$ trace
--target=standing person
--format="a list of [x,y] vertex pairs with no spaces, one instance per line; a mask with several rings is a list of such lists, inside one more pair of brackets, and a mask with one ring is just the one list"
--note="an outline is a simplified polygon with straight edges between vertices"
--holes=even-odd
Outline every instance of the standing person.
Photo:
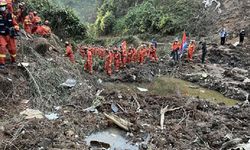
[[154,45],[152,44],[151,43],[150,50],[150,61],[157,62],[158,60],[157,54],[156,53],[156,49]]
[[179,39],[175,39],[175,40],[172,45],[172,53],[174,61],[178,61],[179,60],[178,51],[180,50],[181,46],[181,45],[178,40]]
[[157,49],[158,44],[155,38],[153,38],[151,42],[152,45]]
[[137,60],[137,52],[136,47],[135,49],[133,45],[131,46],[133,50],[132,57],[132,62],[136,62]]
[[31,34],[32,26],[33,12],[29,12],[29,13],[25,18],[23,22],[23,26],[26,33]]
[[207,48],[206,43],[204,40],[202,43],[202,64],[205,64],[205,59],[207,52]]
[[114,49],[114,62],[115,72],[119,72],[119,70],[121,63],[121,55],[118,51],[118,49]]
[[127,63],[131,63],[133,54],[133,49],[130,45],[127,56]]
[[191,40],[191,41],[188,47],[188,60],[191,61],[192,61],[194,50],[195,52],[195,46],[196,48],[194,40]]
[[0,0],[0,69],[4,69],[5,67],[6,52],[9,51],[11,59],[11,63],[14,64],[16,63],[16,39],[15,41],[16,32],[20,31],[19,30],[19,27],[15,19],[14,17],[13,19],[13,14],[8,11],[7,8],[7,2],[4,0]]
[[242,30],[241,31],[239,35],[239,39],[240,37],[239,42],[241,44],[243,44],[245,35],[245,30],[244,29]]
[[90,74],[94,73],[93,72],[92,66],[93,62],[92,55],[92,51],[90,49],[86,48],[84,48],[85,54],[87,57],[87,59],[84,66],[84,70],[88,72]]
[[112,73],[112,65],[113,59],[113,55],[111,51],[107,49],[106,52],[107,56],[106,54],[105,64],[104,68],[106,72],[110,77]]
[[146,44],[144,44],[138,48],[139,57],[138,55],[139,60],[139,64],[142,65],[144,63],[146,55],[147,55],[147,51]]
[[227,29],[223,28],[220,33],[221,41],[221,45],[224,45],[226,40],[227,34],[226,30]]
[[73,63],[75,63],[74,55],[72,49],[72,48],[69,42],[67,40],[65,43],[66,52],[65,56],[70,58],[68,59]]

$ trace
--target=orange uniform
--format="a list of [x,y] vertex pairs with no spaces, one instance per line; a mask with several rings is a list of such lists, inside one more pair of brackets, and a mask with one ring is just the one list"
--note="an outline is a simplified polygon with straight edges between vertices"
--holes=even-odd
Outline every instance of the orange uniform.
[[126,67],[127,57],[127,53],[126,49],[122,49],[121,55],[122,59],[122,67]]
[[85,52],[82,47],[81,45],[79,48],[79,52],[82,57],[82,59],[85,59],[86,54],[85,53]]
[[30,15],[27,15],[24,20],[23,25],[24,29],[27,33],[31,34],[32,26],[32,24],[31,19],[32,19]]
[[92,51],[88,50],[87,53],[87,59],[84,66],[84,70],[87,71],[88,71],[91,75],[93,70],[92,67],[93,62],[92,55]]
[[14,12],[13,7],[13,1],[11,0],[6,0],[7,4],[7,8],[10,13],[13,13]]
[[0,12],[0,22],[2,22],[0,25],[0,63],[1,67],[4,67],[5,63],[5,60],[7,51],[9,51],[11,57],[11,61],[13,64],[16,60],[16,44],[15,35],[15,31],[19,31],[19,27],[15,19],[12,14],[7,11],[3,11],[5,12]]
[[142,65],[144,63],[146,55],[147,55],[147,50],[144,46],[143,48],[140,48],[138,52],[139,56],[139,63]]
[[114,55],[114,63],[115,71],[118,72],[121,64],[121,54],[119,52],[115,52]]
[[66,48],[66,56],[70,58],[68,59],[73,63],[75,63],[74,55],[72,49],[73,48],[69,45],[67,45]]
[[51,30],[49,26],[45,25],[38,25],[34,33],[35,34],[37,34],[43,36],[49,36],[51,34]]
[[110,77],[112,73],[112,68],[113,56],[112,52],[108,52],[105,60],[105,64],[104,68],[106,72]]
[[136,62],[137,58],[138,58],[137,51],[134,47],[132,50],[133,51],[132,56],[132,61],[135,62]]
[[149,47],[149,54],[150,52],[149,56],[151,61],[157,62],[158,60],[158,58],[156,52],[156,48],[152,46],[151,47],[150,49]]
[[133,54],[133,49],[131,47],[128,52],[127,58],[127,62],[125,63],[131,63]]
[[177,51],[181,48],[181,44],[177,41],[175,41],[172,45],[172,49],[173,51]]
[[188,50],[188,58],[191,62],[192,61],[193,53],[195,50],[195,43],[193,42],[189,45]]

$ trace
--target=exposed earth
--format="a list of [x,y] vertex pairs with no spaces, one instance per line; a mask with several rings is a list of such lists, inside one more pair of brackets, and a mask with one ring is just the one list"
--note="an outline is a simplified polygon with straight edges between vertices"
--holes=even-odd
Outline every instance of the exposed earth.
[[[132,64],[122,71],[109,78],[97,67],[93,77],[83,71],[82,61],[72,67],[67,58],[62,57],[62,49],[56,37],[52,36],[49,40],[36,37],[19,41],[20,61],[29,63],[16,66],[8,65],[6,70],[2,70],[0,74],[1,91],[0,126],[1,149],[86,149],[90,148],[84,139],[93,132],[114,128],[126,131],[124,137],[141,149],[231,149],[248,142],[250,138],[250,106],[247,102],[250,91],[250,76],[249,47],[234,46],[230,45],[222,46],[210,44],[208,48],[208,57],[206,65],[200,64],[200,54],[198,50],[193,62],[185,62],[174,64],[167,55],[162,57],[159,63],[148,63],[142,66]],[[144,86],[153,82],[163,75],[169,78],[181,79],[195,83],[190,87],[195,89],[199,86],[216,91],[229,98],[237,100],[237,104],[224,102],[208,102],[208,98],[187,94],[185,90],[181,90],[181,84],[174,85],[172,81],[165,80],[165,85],[160,84],[158,88],[167,90],[162,90],[163,94],[151,92],[142,92],[129,85]],[[119,127],[104,114],[114,114],[130,123],[127,131]],[[28,108],[40,111],[34,116],[27,117],[19,114]],[[68,79],[76,79],[76,84],[71,87],[60,85]],[[160,127],[161,109],[166,108],[164,126]],[[56,118],[52,119],[47,115],[56,115]],[[217,97],[212,95],[208,97]]]

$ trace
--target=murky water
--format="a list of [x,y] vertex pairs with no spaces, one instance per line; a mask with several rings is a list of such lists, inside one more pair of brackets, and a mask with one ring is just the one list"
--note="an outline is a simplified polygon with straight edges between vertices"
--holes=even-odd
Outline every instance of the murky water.
[[216,103],[224,103],[229,106],[235,105],[238,101],[233,99],[228,98],[216,91],[210,90],[199,86],[190,82],[189,82],[179,79],[163,76],[157,78],[150,83],[121,83],[117,84],[113,83],[107,83],[107,88],[117,89],[118,90],[131,93],[132,92],[140,92],[140,90],[138,90],[138,87],[147,89],[148,91],[145,93],[152,94],[163,96],[169,96],[174,95],[183,96],[198,97],[201,99],[209,101]]
[[102,148],[106,150],[139,150],[138,146],[133,144],[129,140],[125,138],[125,135],[126,133],[118,129],[114,128],[109,128],[109,129],[91,134],[90,136],[86,137],[85,142],[86,140],[87,144],[93,148]]

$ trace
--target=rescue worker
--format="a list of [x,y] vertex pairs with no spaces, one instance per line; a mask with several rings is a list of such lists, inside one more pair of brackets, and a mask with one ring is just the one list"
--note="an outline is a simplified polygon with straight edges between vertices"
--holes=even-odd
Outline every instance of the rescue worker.
[[224,45],[226,40],[227,34],[226,29],[224,27],[220,32],[221,41],[221,45]]
[[7,11],[7,4],[6,0],[0,0],[0,67],[2,70],[5,66],[5,62],[7,49],[9,51],[11,59],[11,63],[14,64],[16,63],[16,44],[15,35],[16,37],[18,30],[19,32],[19,27],[16,21],[13,17],[13,14]]
[[131,63],[133,54],[133,49],[130,45],[129,50],[127,56],[127,62],[125,63]]
[[51,32],[51,30],[49,26],[47,25],[49,25],[49,21],[47,19],[44,24],[45,25],[38,25],[35,32],[33,33],[36,34],[43,36],[50,36]]
[[195,52],[195,46],[196,48],[195,43],[195,41],[193,40],[192,39],[188,47],[188,60],[191,61],[192,61],[193,55],[194,50]]
[[119,49],[114,49],[114,66],[115,72],[119,72],[120,67],[121,63],[121,55],[119,51],[117,50]]
[[31,34],[32,33],[31,29],[32,31],[32,24],[33,14],[34,13],[30,12],[29,13],[25,18],[23,24],[24,29],[26,33]]
[[205,59],[207,52],[207,48],[206,43],[204,40],[202,43],[202,64],[205,64]]
[[33,23],[32,32],[33,34],[37,29],[38,26],[41,22],[41,18],[38,16],[36,11],[34,11],[33,14],[34,15],[32,19],[32,25]]
[[152,45],[153,43],[153,46],[157,49],[158,44],[155,38],[153,38],[151,42]]
[[126,46],[122,45],[121,47],[120,45],[121,53],[122,61],[122,65],[120,66],[125,67],[126,67],[127,57],[127,55]]
[[112,68],[113,56],[112,52],[110,50],[106,49],[106,55],[107,53],[105,60],[105,64],[104,68],[107,74],[107,75],[111,76],[112,72]]
[[82,57],[83,61],[85,59],[86,53],[82,45],[78,45],[79,52]]
[[93,73],[92,70],[93,72],[92,66],[93,62],[92,55],[92,51],[90,49],[86,48],[84,48],[85,54],[87,56],[87,60],[85,61],[84,70],[91,74]]
[[23,2],[19,3],[19,4],[17,12],[17,17],[16,15],[17,19],[17,23],[22,24],[23,24],[23,23],[25,19],[25,13],[26,11],[25,4],[26,3]]
[[244,29],[242,30],[241,31],[239,35],[239,39],[240,37],[239,42],[241,44],[243,44],[245,35],[245,30]]
[[137,51],[136,48],[134,48],[133,44],[132,47],[133,52],[132,57],[132,62],[136,62],[138,57],[137,55]]
[[7,10],[11,13],[15,12],[14,11],[13,6],[13,0],[6,0],[7,4]]
[[158,62],[158,57],[157,57],[155,45],[151,44],[150,47],[149,52],[150,50],[150,56],[149,54],[150,57],[150,61],[157,62]]
[[175,40],[172,45],[172,54],[174,61],[178,61],[179,60],[178,51],[180,50],[181,46],[181,45],[178,40],[179,39],[175,39]]
[[147,52],[146,45],[144,44],[140,46],[138,50],[139,54],[139,63],[141,66],[144,62],[145,58],[147,54]]
[[65,43],[66,52],[65,56],[70,58],[68,59],[73,63],[75,63],[74,55],[72,49],[72,48],[69,42],[67,40]]

